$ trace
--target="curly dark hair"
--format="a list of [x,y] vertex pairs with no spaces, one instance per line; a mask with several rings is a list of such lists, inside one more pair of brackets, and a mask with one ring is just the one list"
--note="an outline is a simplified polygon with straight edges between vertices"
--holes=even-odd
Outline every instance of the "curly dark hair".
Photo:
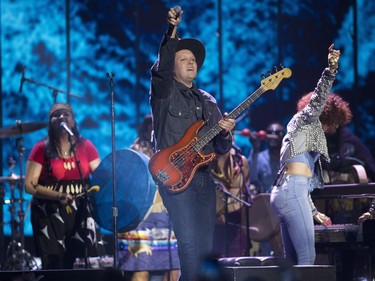
[[[323,111],[320,116],[320,121],[326,125],[339,127],[343,126],[351,122],[353,116],[351,111],[349,107],[349,103],[344,100],[338,95],[332,92],[328,97],[325,107]],[[300,111],[307,105],[313,93],[314,92],[310,92],[302,97],[297,104],[297,110]]]

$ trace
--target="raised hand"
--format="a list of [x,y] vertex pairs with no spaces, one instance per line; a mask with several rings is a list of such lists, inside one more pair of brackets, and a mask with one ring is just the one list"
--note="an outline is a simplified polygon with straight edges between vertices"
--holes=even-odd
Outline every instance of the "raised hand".
[[332,72],[336,71],[338,67],[338,63],[340,55],[340,50],[335,50],[334,48],[334,44],[331,44],[331,45],[328,50],[329,50],[328,59],[328,65],[331,72]]
[[182,19],[182,17],[183,11],[182,11],[180,6],[176,6],[174,7],[169,9],[168,13],[168,17],[167,19],[169,24],[173,26],[178,26]]

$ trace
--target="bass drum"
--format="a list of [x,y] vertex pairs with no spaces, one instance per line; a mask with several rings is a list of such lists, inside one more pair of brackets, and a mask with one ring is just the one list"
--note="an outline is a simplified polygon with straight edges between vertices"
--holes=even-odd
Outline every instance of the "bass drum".
[[[261,193],[254,197],[252,205],[249,210],[250,238],[255,241],[259,242],[263,242],[268,241],[275,237],[280,231],[280,225],[279,218],[273,210],[270,203],[270,194],[266,193]],[[242,215],[243,221],[243,225],[246,225],[246,214],[244,213]],[[242,212],[246,211],[244,207]]]
[[[115,180],[117,192],[116,193],[116,206],[118,210],[117,229],[120,232],[126,232],[135,229],[146,217],[153,203],[156,191],[156,186],[149,172],[148,167],[149,158],[142,153],[129,149],[122,149],[115,151]],[[103,159],[99,166],[94,172],[91,181],[91,185],[97,185],[101,187],[99,191],[91,194],[91,198],[93,207],[93,215],[99,226],[109,231],[113,231],[113,215],[112,211],[113,203],[113,187],[112,164],[112,153]]]

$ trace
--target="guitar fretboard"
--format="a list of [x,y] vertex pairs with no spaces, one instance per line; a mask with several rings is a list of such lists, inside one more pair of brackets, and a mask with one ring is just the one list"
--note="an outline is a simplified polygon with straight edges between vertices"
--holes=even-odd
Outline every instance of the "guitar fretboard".
[[[286,68],[282,70],[267,78],[266,78],[261,81],[261,86],[252,94],[247,98],[239,105],[229,113],[226,119],[235,119],[246,109],[257,99],[265,92],[271,89],[275,89],[280,82],[283,78],[287,78],[291,76],[291,69]],[[195,151],[199,151],[212,140],[215,136],[219,134],[221,130],[222,130],[218,124],[217,124],[207,132],[195,143],[193,148]]]

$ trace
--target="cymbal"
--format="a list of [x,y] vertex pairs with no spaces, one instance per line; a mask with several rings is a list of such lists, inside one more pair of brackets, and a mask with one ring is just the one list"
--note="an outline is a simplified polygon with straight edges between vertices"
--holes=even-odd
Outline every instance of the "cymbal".
[[[9,176],[0,177],[0,182],[13,182],[18,181],[20,180],[20,176],[19,175],[11,174],[13,175]],[[24,175],[22,178],[24,179]]]
[[47,122],[30,122],[28,123],[18,123],[17,125],[1,128],[0,129],[0,139],[6,138],[14,136],[20,135],[38,130],[43,128],[47,126]]

